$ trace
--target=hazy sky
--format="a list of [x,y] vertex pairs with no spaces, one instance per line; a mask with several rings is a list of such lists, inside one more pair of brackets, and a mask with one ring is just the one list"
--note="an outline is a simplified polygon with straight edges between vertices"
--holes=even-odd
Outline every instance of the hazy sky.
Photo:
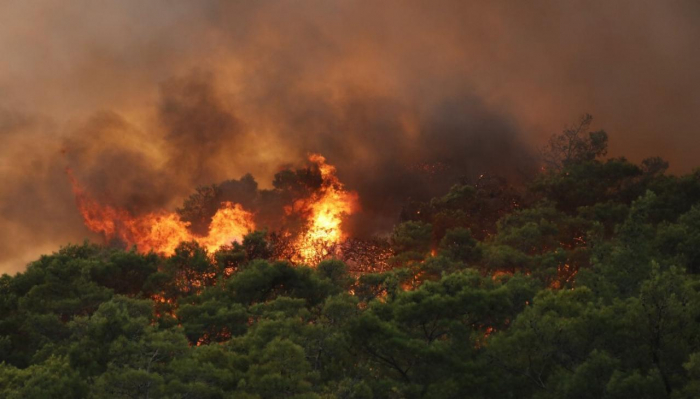
[[405,170],[413,162],[446,162],[466,175],[491,171],[515,176],[541,142],[586,112],[595,115],[594,128],[604,128],[611,135],[611,155],[624,155],[636,161],[658,154],[671,162],[673,172],[686,172],[699,165],[700,141],[700,3],[693,1],[368,1],[72,1],[1,1],[0,6],[0,272],[22,271],[28,261],[68,243],[97,238],[84,229],[63,170],[70,166],[95,195],[138,212],[163,207],[171,209],[193,188],[252,172],[264,187],[281,165],[298,164],[309,151],[323,151],[349,185],[375,202],[387,195],[380,189],[391,182],[403,194]]

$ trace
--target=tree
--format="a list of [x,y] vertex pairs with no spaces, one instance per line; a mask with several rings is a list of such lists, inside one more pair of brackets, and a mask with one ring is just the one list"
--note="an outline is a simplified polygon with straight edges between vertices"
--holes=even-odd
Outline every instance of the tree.
[[445,235],[440,242],[439,249],[439,253],[453,260],[466,263],[478,260],[481,255],[480,250],[477,246],[477,242],[472,236],[470,229],[460,227],[447,231]]
[[40,399],[47,398],[68,399],[85,397],[88,390],[88,385],[69,364],[65,357],[51,357],[42,363],[32,365],[25,369],[19,369],[0,362],[0,396],[9,399]]
[[608,137],[606,132],[602,130],[593,132],[588,132],[593,118],[590,114],[584,114],[576,124],[565,128],[561,134],[553,135],[546,146],[542,151],[541,156],[544,163],[548,169],[555,170],[560,170],[564,167],[576,163],[591,161],[600,156],[604,156],[607,152],[607,145]]
[[390,240],[395,255],[394,262],[398,263],[402,263],[421,260],[430,252],[432,244],[432,225],[421,222],[407,221],[395,227]]

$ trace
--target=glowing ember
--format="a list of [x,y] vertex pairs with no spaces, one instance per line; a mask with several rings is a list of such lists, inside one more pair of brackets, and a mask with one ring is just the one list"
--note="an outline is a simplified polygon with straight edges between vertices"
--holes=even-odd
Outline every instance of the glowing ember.
[[244,235],[255,228],[252,214],[243,209],[241,205],[228,202],[223,203],[212,219],[207,237],[197,236],[190,232],[188,222],[183,222],[176,213],[163,212],[151,213],[140,216],[133,216],[126,210],[100,204],[88,195],[73,176],[70,170],[66,170],[71,181],[77,204],[86,225],[89,229],[104,236],[107,241],[118,239],[130,246],[135,245],[139,252],[147,253],[152,251],[160,254],[169,255],[173,254],[177,246],[184,241],[196,241],[211,252],[235,240],[241,240]]
[[297,261],[309,264],[315,264],[330,254],[334,246],[347,237],[340,227],[344,218],[358,209],[358,198],[356,192],[346,191],[342,183],[337,179],[335,166],[327,164],[323,156],[316,154],[309,155],[309,161],[317,165],[321,174],[323,183],[320,190],[312,195],[306,202],[309,211],[308,228],[298,239],[295,246],[297,250]]

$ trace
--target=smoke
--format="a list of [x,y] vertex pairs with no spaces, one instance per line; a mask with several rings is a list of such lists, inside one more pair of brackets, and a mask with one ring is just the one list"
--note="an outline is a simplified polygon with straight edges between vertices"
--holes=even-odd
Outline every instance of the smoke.
[[[532,167],[532,149],[586,111],[596,116],[596,126],[611,133],[611,155],[625,155],[635,160],[657,155],[670,159],[673,170],[681,173],[695,166],[700,137],[697,133],[700,83],[695,73],[700,65],[700,9],[694,1],[536,2],[308,1],[231,2],[227,1],[122,1],[105,4],[78,0],[61,2],[7,2],[0,6],[0,61],[0,224],[0,273],[22,270],[26,262],[63,244],[93,237],[82,225],[63,171],[68,165],[96,198],[138,213],[161,208],[175,209],[196,187],[252,174],[260,188],[269,188],[274,174],[284,165],[299,166],[310,151],[324,153],[348,188],[359,192],[363,212],[351,221],[353,232],[372,234],[394,224],[402,200],[434,196],[459,177],[495,172],[516,181]],[[257,188],[249,180],[245,190],[229,183],[231,194]]]

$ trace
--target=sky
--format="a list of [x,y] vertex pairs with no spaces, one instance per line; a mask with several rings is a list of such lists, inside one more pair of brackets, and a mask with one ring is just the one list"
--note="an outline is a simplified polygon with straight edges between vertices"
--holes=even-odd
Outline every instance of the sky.
[[413,181],[418,166],[439,163],[451,169],[450,176],[496,173],[517,181],[535,160],[538,146],[586,113],[594,115],[594,127],[610,133],[610,156],[625,156],[634,161],[660,155],[669,161],[673,173],[685,173],[699,165],[700,125],[700,3],[693,1],[433,1],[248,1],[124,0],[107,2],[34,0],[0,2],[0,274],[22,271],[27,263],[66,244],[98,239],[83,226],[64,170],[69,167],[96,197],[136,213],[175,208],[195,187],[253,174],[261,187],[269,187],[273,174],[285,166],[301,164],[309,152],[323,152],[350,189],[357,190],[374,229],[390,226],[402,199],[434,193]]

